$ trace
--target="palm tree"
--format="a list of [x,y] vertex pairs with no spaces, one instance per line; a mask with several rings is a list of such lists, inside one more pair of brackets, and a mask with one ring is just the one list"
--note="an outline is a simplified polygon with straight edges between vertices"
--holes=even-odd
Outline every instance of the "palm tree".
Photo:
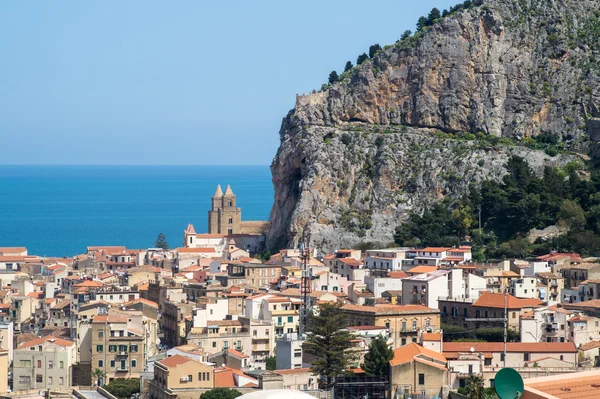
[[467,397],[470,399],[483,399],[484,386],[482,377],[475,375],[471,375],[468,379],[466,383],[466,387]]
[[100,385],[100,379],[105,377],[105,372],[102,370],[98,368],[97,368],[92,372],[92,376],[95,377],[95,381],[96,385]]

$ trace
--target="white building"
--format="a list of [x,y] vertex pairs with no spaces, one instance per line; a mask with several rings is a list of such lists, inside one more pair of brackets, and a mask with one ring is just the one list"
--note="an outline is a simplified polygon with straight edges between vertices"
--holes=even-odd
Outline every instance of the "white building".
[[402,290],[402,281],[401,279],[386,277],[366,277],[364,281],[367,289],[374,294],[374,298],[381,298],[383,293],[384,292],[390,290],[399,291],[397,290]]
[[388,249],[370,250],[366,251],[366,256],[364,260],[364,267],[373,270],[394,271],[402,270],[403,263],[406,259],[406,249],[395,248],[393,249]]
[[402,305],[418,304],[433,308],[438,308],[438,297],[448,297],[448,274],[451,272],[447,270],[437,270],[437,271],[413,276],[402,279]]
[[215,303],[208,303],[204,304],[201,308],[195,308],[193,311],[193,327],[207,327],[207,320],[224,320],[228,314],[228,304],[229,300],[226,298],[217,298]]
[[514,279],[510,280],[510,284],[509,289],[510,295],[514,296],[518,298],[528,298],[535,299],[539,298],[539,294],[537,286],[537,278],[533,276],[529,277]]
[[533,312],[522,315],[520,321],[520,342],[566,342],[570,341],[570,331],[568,322],[571,316],[570,312],[563,308],[559,308],[554,306],[533,309]]

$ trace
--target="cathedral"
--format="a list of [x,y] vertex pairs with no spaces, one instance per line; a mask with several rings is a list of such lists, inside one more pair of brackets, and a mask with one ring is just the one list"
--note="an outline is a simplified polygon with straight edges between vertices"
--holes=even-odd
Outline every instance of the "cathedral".
[[215,254],[222,254],[230,241],[235,237],[235,242],[239,247],[244,249],[251,253],[256,253],[263,250],[267,231],[270,227],[270,221],[242,221],[241,216],[241,208],[238,208],[236,202],[236,196],[228,184],[224,194],[220,185],[218,185],[214,194],[211,199],[211,208],[208,212],[208,234],[197,234],[192,224],[189,224],[187,228],[184,232],[184,246],[188,248],[196,248],[211,247],[215,248]]
[[241,209],[236,207],[236,196],[229,185],[228,185],[224,194],[223,193],[220,185],[218,185],[215,193],[212,197],[212,209],[208,211],[208,234],[226,234],[228,235],[241,233]]

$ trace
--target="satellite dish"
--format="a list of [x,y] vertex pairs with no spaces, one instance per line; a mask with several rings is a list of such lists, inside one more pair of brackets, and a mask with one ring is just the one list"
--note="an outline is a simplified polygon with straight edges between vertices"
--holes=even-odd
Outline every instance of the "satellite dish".
[[471,353],[473,353],[475,350],[475,348],[473,347],[470,348]]
[[523,379],[517,371],[511,368],[502,368],[496,375],[494,382],[496,392],[501,399],[517,399],[521,397],[524,391],[524,386]]

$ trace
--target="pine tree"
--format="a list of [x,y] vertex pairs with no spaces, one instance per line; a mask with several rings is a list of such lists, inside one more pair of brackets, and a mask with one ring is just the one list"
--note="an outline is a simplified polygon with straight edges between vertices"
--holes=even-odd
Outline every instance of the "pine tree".
[[411,30],[407,30],[401,35],[400,40],[404,40],[409,38],[412,35],[412,31]]
[[381,50],[381,46],[378,44],[373,44],[375,45],[371,45],[369,49],[369,58],[373,58],[377,52]]
[[356,64],[359,65],[361,64],[368,59],[368,55],[365,53],[362,54],[358,56]]
[[364,358],[364,363],[361,367],[366,372],[367,376],[374,377],[387,376],[389,371],[389,363],[393,357],[393,350],[387,345],[387,341],[385,337],[381,335],[371,341],[368,352]]
[[332,84],[338,81],[339,77],[336,71],[334,69],[329,75],[329,76],[328,80],[330,84]]
[[167,241],[166,242],[166,238],[163,233],[159,233],[155,242],[155,248],[160,248],[166,250],[170,249],[169,248],[169,245]]
[[305,352],[314,356],[314,359],[311,364],[311,370],[320,376],[324,389],[330,389],[336,376],[344,373],[349,367],[356,356],[355,352],[350,350],[351,346],[350,342],[353,337],[352,333],[344,329],[347,325],[347,318],[345,313],[340,311],[341,303],[321,303],[313,312],[309,317],[307,328],[307,338],[303,346]]
[[351,61],[347,61],[346,66],[345,64],[344,72],[345,72],[353,68],[353,65]]
[[424,27],[429,26],[427,25],[428,21],[427,18],[423,16],[421,16],[418,20],[416,25],[416,29],[417,31],[421,31]]
[[433,25],[436,20],[440,18],[441,18],[441,14],[438,8],[433,8],[430,12],[427,18],[427,24],[429,25]]

